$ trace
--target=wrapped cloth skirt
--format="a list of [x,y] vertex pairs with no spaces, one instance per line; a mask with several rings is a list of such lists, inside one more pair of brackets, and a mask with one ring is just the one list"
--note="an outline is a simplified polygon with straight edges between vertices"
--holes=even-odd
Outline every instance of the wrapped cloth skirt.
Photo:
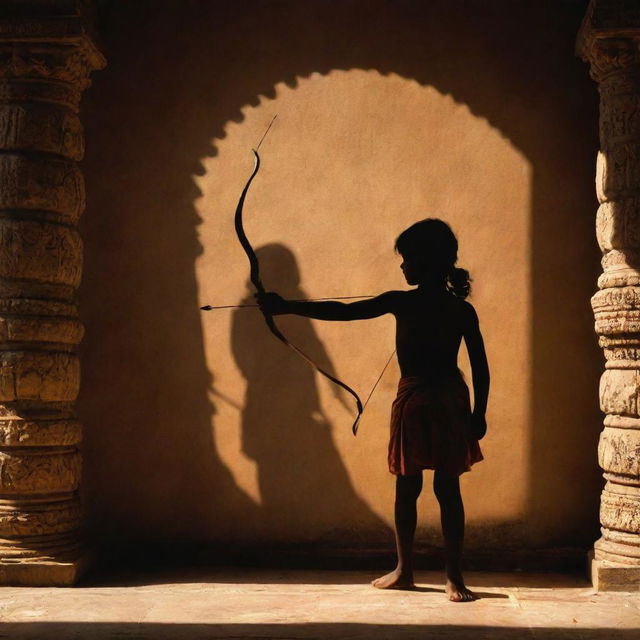
[[417,475],[424,469],[439,470],[451,476],[457,476],[470,469],[473,464],[484,459],[478,441],[471,433],[471,415],[469,391],[460,371],[455,374],[436,382],[423,377],[407,377],[400,379],[397,396],[392,406],[390,442],[388,452],[389,471],[396,475]]

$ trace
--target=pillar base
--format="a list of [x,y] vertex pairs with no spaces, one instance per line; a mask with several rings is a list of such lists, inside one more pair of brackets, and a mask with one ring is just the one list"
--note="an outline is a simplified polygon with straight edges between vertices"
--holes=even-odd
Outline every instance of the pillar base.
[[593,549],[588,556],[589,575],[593,586],[596,591],[605,592],[631,592],[640,591],[640,566],[632,566],[613,563],[603,560],[595,559]]
[[0,586],[57,587],[67,587],[74,586],[89,567],[91,563],[90,556],[86,555],[73,561],[66,562],[46,560],[39,561],[35,560],[15,562],[0,560]]

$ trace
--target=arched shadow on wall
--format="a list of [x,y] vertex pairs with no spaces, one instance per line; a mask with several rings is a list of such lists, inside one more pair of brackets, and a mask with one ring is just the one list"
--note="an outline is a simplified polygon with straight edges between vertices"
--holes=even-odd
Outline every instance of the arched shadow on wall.
[[[572,522],[548,544],[587,544],[596,536],[599,475],[594,459],[600,420],[595,396],[600,365],[588,302],[596,280],[598,254],[593,237],[593,160],[595,149],[595,93],[583,65],[573,57],[573,42],[585,2],[515,3],[505,0],[437,0],[427,3],[399,0],[290,1],[248,0],[195,1],[141,0],[131,4],[108,0],[102,1],[100,29],[110,67],[96,75],[83,107],[89,151],[84,164],[90,205],[81,227],[87,246],[81,310],[88,329],[83,349],[84,375],[80,409],[87,426],[85,476],[91,527],[104,538],[115,534],[176,536],[188,530],[217,531],[223,538],[257,517],[256,508],[237,487],[215,453],[211,430],[210,376],[205,363],[193,263],[202,250],[197,238],[198,217],[192,203],[200,195],[191,176],[202,172],[200,159],[216,154],[209,141],[223,138],[225,123],[242,119],[240,107],[257,104],[260,96],[274,97],[274,85],[281,81],[295,87],[297,77],[339,69],[375,69],[384,74],[395,73],[450,94],[503,133],[528,158],[534,170],[531,209],[533,316],[531,320],[534,365],[531,414],[533,421],[528,519]],[[593,367],[571,358],[572,346],[593,344]],[[576,295],[560,300],[553,283],[571,277]],[[196,513],[181,497],[195,487],[205,488]],[[224,491],[231,513],[214,513],[213,506]],[[574,216],[555,215],[568,208],[584,211],[583,224]],[[592,273],[575,271],[574,265],[594,264]],[[552,490],[556,501],[550,506],[544,501]]]

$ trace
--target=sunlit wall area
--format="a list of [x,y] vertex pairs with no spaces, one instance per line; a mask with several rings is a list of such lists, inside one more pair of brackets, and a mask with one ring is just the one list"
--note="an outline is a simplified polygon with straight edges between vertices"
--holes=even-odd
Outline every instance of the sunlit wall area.
[[[293,299],[363,296],[406,287],[392,244],[405,227],[427,216],[449,221],[460,242],[459,264],[471,271],[474,303],[484,332],[492,377],[484,460],[462,478],[470,549],[498,553],[505,548],[586,548],[596,535],[599,480],[595,450],[598,431],[597,384],[600,365],[589,302],[599,264],[593,229],[595,201],[592,189],[596,96],[584,69],[573,56],[573,39],[583,12],[580,2],[520,3],[516,14],[510,2],[262,2],[102,2],[98,25],[110,66],[95,78],[85,101],[87,204],[82,230],[86,245],[81,307],[86,329],[80,411],[86,425],[84,487],[89,532],[100,543],[183,540],[226,545],[308,544],[352,549],[392,546],[393,479],[386,467],[389,415],[399,376],[395,360],[387,367],[367,406],[357,438],[351,434],[355,404],[271,335],[254,306],[200,312],[199,306],[253,305],[247,260],[234,232],[233,216],[240,193],[253,168],[252,149],[278,114],[260,149],[262,167],[245,201],[245,229],[259,256],[265,286]],[[283,316],[276,321],[288,338],[366,399],[393,351],[393,318],[334,324]],[[420,505],[420,540],[430,546],[439,542],[437,507],[428,480]],[[472,384],[463,347],[459,364]]]
[[[262,259],[265,285],[291,298],[369,295],[406,287],[392,244],[400,231],[425,216],[445,218],[460,238],[460,261],[474,277],[473,301],[481,318],[495,381],[489,419],[492,428],[484,444],[487,458],[465,481],[470,519],[521,519],[528,475],[530,336],[530,164],[506,137],[449,96],[399,76],[354,70],[300,79],[292,89],[279,83],[274,99],[263,99],[258,107],[244,107],[242,123],[227,125],[225,138],[213,142],[218,155],[204,162],[204,175],[198,178],[199,239],[205,250],[195,265],[200,304],[247,304],[253,301],[246,285],[248,264],[235,234],[233,214],[240,191],[252,168],[252,151],[274,113],[279,115],[262,146],[262,168],[246,201],[245,226]],[[351,502],[361,502],[383,522],[391,523],[394,485],[386,465],[389,413],[399,375],[395,362],[387,369],[366,410],[358,439],[352,437],[353,401],[320,378],[267,332],[260,313],[251,307],[237,310],[215,310],[203,317],[205,353],[217,389],[219,410],[211,427],[218,452],[240,486],[262,506],[269,529],[281,536],[321,536],[326,532],[367,526]],[[282,329],[296,343],[367,397],[393,350],[393,317],[348,324],[281,318]],[[437,521],[432,503],[423,513],[423,523]]]

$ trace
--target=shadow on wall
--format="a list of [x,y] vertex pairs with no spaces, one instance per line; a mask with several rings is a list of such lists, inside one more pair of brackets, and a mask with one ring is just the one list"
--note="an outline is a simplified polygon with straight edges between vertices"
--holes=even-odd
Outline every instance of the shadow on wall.
[[[120,538],[228,540],[264,523],[265,513],[239,489],[217,455],[211,431],[216,409],[208,394],[213,382],[205,362],[193,262],[202,252],[194,201],[200,194],[191,176],[202,174],[201,158],[216,155],[209,141],[223,138],[225,124],[242,119],[241,107],[257,104],[261,95],[273,97],[276,82],[296,86],[296,77],[338,69],[370,69],[402,75],[450,94],[500,130],[527,157],[533,168],[532,223],[533,353],[534,357],[529,521],[547,520],[563,523],[556,536],[536,543],[589,544],[596,534],[599,475],[594,461],[600,419],[595,402],[600,367],[588,302],[596,280],[597,252],[593,235],[593,161],[595,147],[595,93],[583,64],[573,57],[573,42],[586,2],[514,3],[508,0],[436,0],[425,4],[402,0],[289,1],[249,0],[192,1],[142,0],[130,3],[102,0],[99,26],[109,67],[96,75],[83,107],[88,147],[84,166],[90,203],[81,226],[87,247],[81,307],[88,334],[83,345],[83,383],[79,407],[85,425],[85,486],[89,526],[94,538],[110,544]],[[243,437],[259,462],[267,501],[286,500],[267,468],[281,452],[254,432],[260,404],[267,395],[284,417],[301,401],[310,422],[318,402],[310,371],[296,371],[296,399],[273,393],[259,382],[259,363],[247,363],[248,337],[260,330],[238,316],[234,346],[250,385]],[[316,431],[299,427],[294,445],[299,456],[315,443],[323,453],[314,468],[328,466],[345,487],[344,470],[320,416]],[[342,506],[356,505],[364,536],[380,524],[351,491]],[[570,355],[575,345],[582,352],[593,343],[593,367]],[[571,278],[574,295],[569,299],[558,296],[554,283]],[[558,215],[567,210],[584,212],[584,217]],[[551,491],[556,498],[552,506],[544,502]],[[321,480],[309,477],[310,491]]]
[[[354,545],[363,534],[370,545],[373,532],[388,532],[385,525],[356,494],[334,443],[329,419],[322,413],[315,372],[304,360],[273,338],[265,324],[261,314],[239,309],[234,313],[231,336],[233,356],[247,384],[242,416],[242,451],[256,463],[262,512],[260,518],[262,533],[270,540],[286,535],[285,540],[294,541],[299,536],[304,540],[344,543],[344,534],[347,530]],[[281,244],[269,244],[256,250],[264,283],[278,282],[278,288],[290,299],[308,299],[307,293],[300,288],[298,268],[293,254]],[[334,376],[335,370],[309,319],[300,317],[286,318],[285,334],[295,345],[304,345],[305,352],[320,366]],[[337,386],[330,386],[351,413],[354,409]],[[240,304],[256,302],[250,293]],[[343,540],[331,540],[337,533]]]

